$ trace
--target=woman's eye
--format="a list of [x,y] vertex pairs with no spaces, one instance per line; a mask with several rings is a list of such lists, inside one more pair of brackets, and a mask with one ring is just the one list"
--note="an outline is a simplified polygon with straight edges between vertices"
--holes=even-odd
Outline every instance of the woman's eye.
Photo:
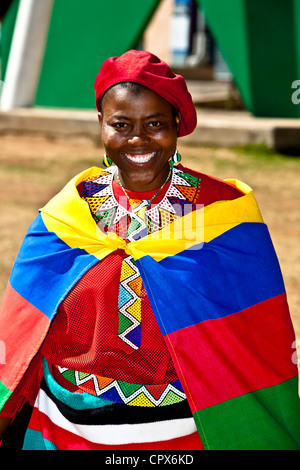
[[161,124],[162,123],[158,121],[154,121],[150,123],[150,127],[156,128],[160,126]]

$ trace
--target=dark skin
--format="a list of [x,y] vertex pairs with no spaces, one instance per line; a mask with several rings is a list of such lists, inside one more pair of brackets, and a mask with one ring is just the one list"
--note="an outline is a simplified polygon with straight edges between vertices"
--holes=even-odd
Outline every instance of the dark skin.
[[158,189],[165,181],[169,173],[170,167],[168,163],[176,148],[181,116],[174,114],[172,106],[164,99],[148,88],[144,88],[137,94],[117,84],[105,94],[102,103],[102,110],[99,114],[99,118],[102,140],[107,155],[118,168],[120,180],[126,189],[137,192],[143,192]]
[[5,418],[0,418],[0,440],[1,440],[6,430],[10,423],[11,419]]

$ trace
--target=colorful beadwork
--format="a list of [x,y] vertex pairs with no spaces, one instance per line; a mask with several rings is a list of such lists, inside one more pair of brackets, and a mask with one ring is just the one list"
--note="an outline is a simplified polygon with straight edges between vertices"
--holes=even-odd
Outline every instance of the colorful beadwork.
[[[171,167],[170,170],[166,179],[159,189],[156,192],[148,201],[147,199],[148,205],[148,207],[151,203],[153,199],[154,200],[167,183],[168,182],[172,172]],[[123,186],[121,182],[119,177],[119,173],[117,171],[117,180],[127,198],[130,202],[130,198],[126,190]]]
[[115,198],[112,187],[112,181],[117,167],[112,167],[103,171],[92,179],[87,180],[80,185],[79,191],[82,197],[88,202],[92,214],[99,228],[104,232],[114,232],[120,237],[129,241],[134,241],[139,239],[148,234],[159,230],[170,224],[173,220],[182,216],[184,211],[194,210],[196,201],[200,190],[201,180],[174,167],[172,170],[171,183],[165,195],[158,204],[149,205],[147,200],[130,200],[131,212],[119,204]]
[[123,260],[122,264],[118,303],[119,317],[119,327],[118,336],[130,347],[135,350],[140,346],[141,340],[141,298],[140,298],[142,287],[142,281],[138,270],[135,264],[133,257],[131,255]]
[[135,384],[82,372],[72,370],[58,366],[55,366],[62,376],[82,391],[116,403],[123,403],[132,406],[154,407],[158,406],[160,407],[170,405],[185,400],[186,398],[179,380],[169,384],[151,385]]

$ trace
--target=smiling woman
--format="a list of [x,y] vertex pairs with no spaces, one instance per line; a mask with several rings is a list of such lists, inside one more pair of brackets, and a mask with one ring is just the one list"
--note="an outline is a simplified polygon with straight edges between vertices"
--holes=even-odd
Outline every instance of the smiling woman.
[[177,151],[177,138],[192,133],[196,125],[196,111],[184,80],[153,54],[141,51],[130,51],[119,57],[108,58],[102,66],[95,82],[95,98],[105,157],[106,168],[93,167],[76,176],[42,209],[28,231],[13,269],[1,309],[0,322],[1,341],[5,344],[6,360],[0,367],[0,432],[5,433],[2,448],[15,447],[15,429],[27,428],[25,435],[20,431],[23,449],[108,449],[112,450],[169,449],[300,449],[299,402],[297,391],[297,367],[291,359],[291,348],[295,338],[289,313],[282,276],[270,237],[250,188],[237,180],[223,181],[182,166]]

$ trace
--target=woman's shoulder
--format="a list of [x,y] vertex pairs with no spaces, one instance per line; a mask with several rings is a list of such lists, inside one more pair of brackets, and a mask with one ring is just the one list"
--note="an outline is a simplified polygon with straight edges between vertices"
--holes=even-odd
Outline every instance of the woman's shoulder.
[[201,190],[199,192],[199,198],[197,202],[206,205],[210,204],[217,201],[224,200],[231,200],[235,199],[244,195],[244,193],[237,187],[234,184],[216,177],[203,173],[197,171],[183,166],[184,165],[179,164],[176,168],[181,171],[199,180],[199,185]]

